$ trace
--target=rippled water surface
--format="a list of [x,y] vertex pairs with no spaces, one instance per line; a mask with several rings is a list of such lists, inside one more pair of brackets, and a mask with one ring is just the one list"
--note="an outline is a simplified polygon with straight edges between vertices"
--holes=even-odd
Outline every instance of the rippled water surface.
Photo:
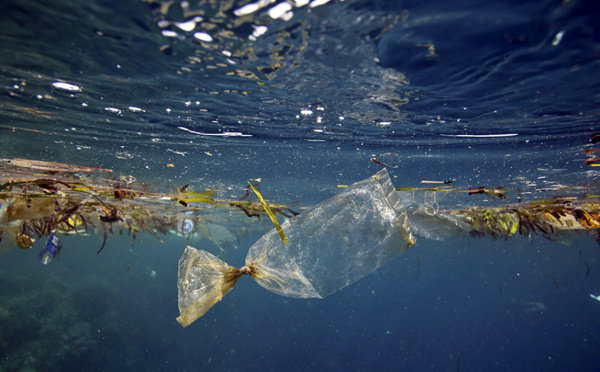
[[[307,208],[332,196],[344,185],[366,178],[386,165],[396,186],[418,187],[422,180],[451,180],[458,188],[505,186],[508,202],[555,196],[582,196],[597,189],[597,169],[583,163],[598,125],[600,94],[600,25],[596,20],[599,8],[593,1],[347,1],[144,0],[44,1],[7,0],[0,3],[0,157],[62,162],[113,169],[114,173],[131,175],[162,191],[187,183],[197,188],[215,187],[218,192],[241,195],[249,179],[261,179],[262,192],[270,198]],[[109,248],[96,256],[96,237],[65,237],[62,257],[50,266],[40,267],[36,252],[11,251],[1,256],[0,370],[241,370],[592,370],[600,361],[600,304],[588,295],[600,293],[598,243],[584,233],[561,245],[538,236],[510,240],[463,237],[421,241],[399,258],[359,282],[323,300],[292,300],[272,294],[244,279],[231,294],[193,325],[183,330],[177,322],[177,261],[187,242],[174,236],[159,244],[150,236],[133,241],[114,235]],[[248,247],[270,226],[264,223],[264,230],[244,236],[222,258],[233,264],[242,262]],[[494,205],[490,197],[467,196],[447,200],[449,206]],[[213,244],[202,240],[196,246],[215,252]]]

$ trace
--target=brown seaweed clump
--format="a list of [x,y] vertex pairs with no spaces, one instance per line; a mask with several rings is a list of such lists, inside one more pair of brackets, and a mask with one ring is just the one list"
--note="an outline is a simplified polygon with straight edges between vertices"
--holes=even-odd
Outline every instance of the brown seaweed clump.
[[538,233],[551,240],[560,240],[561,235],[569,231],[584,231],[595,237],[600,244],[600,200],[596,198],[579,199],[572,197],[562,198],[558,197],[526,203],[487,208],[477,207],[465,210],[456,210],[444,212],[470,226],[472,235],[481,236],[490,236],[494,238],[508,238],[515,235],[531,236]]
[[[98,252],[104,249],[109,234],[126,234],[135,239],[137,233],[148,233],[161,240],[160,235],[175,233],[188,237],[194,234],[202,234],[212,239],[210,226],[237,223],[231,219],[268,216],[260,201],[248,200],[248,194],[237,200],[216,199],[214,188],[204,192],[192,192],[187,185],[169,193],[153,192],[130,176],[114,177],[110,169],[22,159],[0,159],[0,236],[4,243],[2,249],[7,250],[15,246],[24,249],[31,248],[36,240],[51,234],[74,234],[81,235],[95,232],[104,237]],[[274,212],[287,217],[297,214],[282,204],[268,203],[269,208]]]

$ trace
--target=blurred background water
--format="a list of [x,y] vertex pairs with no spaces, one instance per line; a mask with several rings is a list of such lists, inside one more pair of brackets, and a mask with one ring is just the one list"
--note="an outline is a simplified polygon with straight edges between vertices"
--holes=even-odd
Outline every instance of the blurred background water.
[[[0,3],[0,157],[54,161],[109,168],[164,190],[183,184],[240,196],[249,179],[261,178],[262,193],[269,198],[309,207],[336,194],[338,184],[349,184],[372,175],[383,166],[369,160],[374,157],[388,165],[396,186],[419,186],[421,180],[451,180],[462,188],[505,185],[509,201],[561,195],[583,196],[584,186],[596,185],[597,171],[584,165],[591,137],[598,129],[600,35],[597,4],[589,1],[320,1],[107,0],[79,1],[10,0]],[[105,250],[96,256],[97,237],[64,237],[61,259],[46,268],[39,264],[36,250],[7,252],[1,256],[0,369],[5,370],[265,370],[593,370],[600,360],[600,305],[588,293],[600,294],[598,243],[590,236],[580,235],[563,245],[537,236],[510,240],[458,237],[441,241],[422,239],[399,258],[355,284],[323,300],[295,300],[277,296],[242,278],[232,293],[192,326],[183,330],[177,322],[177,262],[186,242],[174,236],[157,243],[152,235],[132,240],[112,235]],[[266,223],[220,255],[233,266],[241,263],[249,246],[271,227]],[[482,195],[449,200],[449,207],[498,203]],[[196,247],[219,253],[215,244],[198,240]]]

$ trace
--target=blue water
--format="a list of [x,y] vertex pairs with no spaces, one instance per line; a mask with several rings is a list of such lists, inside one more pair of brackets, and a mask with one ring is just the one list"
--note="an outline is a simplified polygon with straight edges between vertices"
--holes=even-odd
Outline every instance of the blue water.
[[[270,199],[309,208],[339,192],[338,184],[352,184],[383,168],[369,159],[374,158],[388,165],[395,186],[419,186],[421,180],[452,180],[459,188],[505,185],[508,202],[554,196],[579,196],[598,187],[598,171],[584,164],[592,135],[598,131],[600,29],[595,19],[600,8],[592,1],[331,1],[321,6],[294,6],[289,19],[275,19],[268,13],[280,0],[244,16],[239,10],[247,1],[87,1],[5,1],[0,4],[0,157],[54,161],[114,169],[114,174],[130,175],[165,193],[178,183],[201,191],[214,186],[219,193],[240,197],[249,179],[261,178],[261,192]],[[270,293],[244,276],[232,292],[192,325],[183,329],[177,322],[177,262],[187,242],[179,236],[167,236],[160,243],[152,236],[110,236],[105,250],[96,255],[102,237],[64,236],[60,259],[44,267],[37,261],[43,238],[30,251],[12,250],[0,256],[0,370],[195,371],[273,370],[442,371],[593,371],[600,362],[600,303],[588,295],[600,293],[599,254],[597,241],[586,233],[569,236],[564,245],[539,236],[498,239],[458,236],[437,240],[419,237],[416,245],[374,273],[323,300],[293,300]],[[219,256],[231,265],[241,266],[248,248],[271,226],[263,221],[261,227],[239,237],[238,248],[229,247]],[[453,195],[435,201],[445,208],[501,204],[481,195]],[[216,254],[220,250],[207,239],[191,243]],[[79,87],[75,93],[55,87],[58,81]],[[175,25],[202,17],[194,26]]]

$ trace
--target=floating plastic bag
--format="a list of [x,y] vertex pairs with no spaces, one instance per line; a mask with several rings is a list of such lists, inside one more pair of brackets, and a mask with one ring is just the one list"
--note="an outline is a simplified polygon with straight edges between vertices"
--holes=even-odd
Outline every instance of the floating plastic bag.
[[311,210],[284,222],[281,227],[290,244],[284,244],[277,231],[273,229],[256,242],[250,249],[245,260],[246,265],[240,269],[230,266],[210,253],[188,246],[179,261],[178,289],[180,316],[176,319],[185,327],[200,317],[231,290],[242,274],[250,274],[261,286],[280,295],[297,298],[323,298],[367,275],[406,250],[415,240],[409,230],[406,211],[398,198],[386,169],[367,179],[356,183],[343,192],[320,204]]

